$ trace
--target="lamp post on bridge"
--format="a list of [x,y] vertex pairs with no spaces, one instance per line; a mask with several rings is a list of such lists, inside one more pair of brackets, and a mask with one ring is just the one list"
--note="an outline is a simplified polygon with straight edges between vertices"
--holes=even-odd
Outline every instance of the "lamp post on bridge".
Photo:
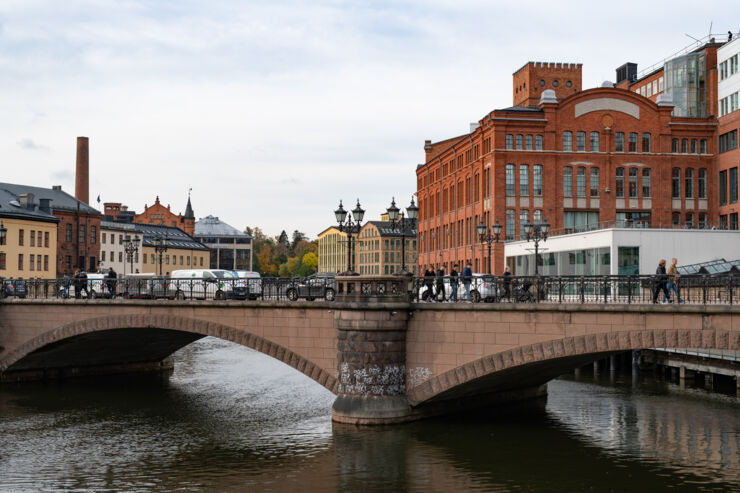
[[336,220],[338,224],[338,228],[340,232],[346,232],[348,244],[347,253],[347,270],[341,275],[358,275],[352,269],[352,233],[359,234],[365,210],[361,208],[360,203],[358,198],[355,209],[351,210],[352,214],[348,214],[344,208],[341,199],[338,209],[334,211]]
[[532,241],[534,242],[535,252],[535,266],[534,273],[536,277],[538,274],[539,246],[540,241],[546,241],[550,225],[546,222],[533,224],[528,222],[524,226],[525,233],[527,236],[527,242]]
[[401,255],[402,259],[401,264],[401,271],[398,273],[402,275],[408,274],[405,261],[405,244],[406,230],[409,225],[413,228],[413,225],[418,217],[418,208],[415,204],[413,197],[412,197],[410,205],[406,208],[408,217],[406,218],[404,214],[395,204],[395,200],[393,196],[391,206],[386,209],[391,223],[391,229],[395,230],[396,224],[399,224],[401,235]]
[[[138,253],[138,249],[140,244],[140,240],[137,235],[132,241],[130,235],[126,235],[123,242],[124,250],[126,254],[128,261],[130,265],[130,273],[133,274],[133,262],[134,254]],[[161,261],[160,263],[160,276],[161,274]]]
[[166,234],[164,238],[159,237],[154,240],[154,248],[156,253],[158,257],[159,269],[159,275],[162,276],[162,261],[164,252],[168,251],[169,245],[169,239]]
[[488,227],[481,221],[477,226],[477,230],[481,243],[486,243],[488,247],[488,274],[492,274],[492,256],[491,252],[493,243],[498,243],[502,228],[502,226],[496,218],[496,223],[492,226]]

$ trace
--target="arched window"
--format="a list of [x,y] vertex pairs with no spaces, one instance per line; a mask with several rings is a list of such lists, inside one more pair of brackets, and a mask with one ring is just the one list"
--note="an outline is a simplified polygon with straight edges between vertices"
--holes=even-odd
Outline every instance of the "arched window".
[[637,138],[638,134],[632,131],[629,135],[629,146],[628,151],[631,152],[637,152]]
[[647,152],[647,153],[651,152],[651,134],[649,133],[643,133],[642,136],[642,152]]
[[526,149],[528,150],[532,150],[533,148],[533,139],[532,135],[526,135],[526,140],[525,138],[526,144]]
[[624,133],[622,132],[616,132],[615,139],[615,152],[624,152]]
[[685,198],[689,199],[694,197],[694,168],[685,168]]
[[542,150],[543,148],[543,136],[541,135],[536,135],[535,140],[535,146],[536,150]]
[[506,149],[513,149],[513,135],[511,134],[507,134],[506,137]]
[[591,132],[590,135],[590,151],[593,152],[599,152],[600,148],[600,144],[599,139],[600,135],[599,132]]
[[678,153],[679,151],[679,139],[675,138],[673,139],[672,140],[672,153]]
[[680,174],[681,176],[680,168],[672,168],[672,198],[680,198]]
[[516,135],[516,149],[518,150],[522,150],[523,148],[523,136],[519,134],[520,135]]
[[698,199],[706,199],[706,190],[707,168],[700,168],[698,172]]
[[564,197],[572,197],[572,167],[567,166],[563,168],[563,193]]
[[585,185],[586,178],[586,174],[585,167],[577,167],[577,197],[586,197],[586,183]]
[[586,133],[582,131],[578,131],[577,134],[576,150],[579,152],[583,152],[586,150],[586,146],[585,142],[586,138]]

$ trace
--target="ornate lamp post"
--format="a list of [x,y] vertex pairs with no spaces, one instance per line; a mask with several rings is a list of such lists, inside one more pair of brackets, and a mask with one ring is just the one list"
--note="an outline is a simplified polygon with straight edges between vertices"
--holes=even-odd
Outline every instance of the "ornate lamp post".
[[550,225],[546,222],[536,224],[528,223],[524,225],[525,234],[527,235],[527,241],[533,241],[535,248],[535,276],[539,275],[538,274],[539,246],[540,241],[546,241]]
[[398,223],[401,234],[401,248],[402,264],[400,274],[408,274],[405,262],[405,240],[407,227],[410,225],[413,230],[413,226],[418,216],[418,208],[415,204],[412,196],[411,203],[406,209],[408,217],[405,217],[403,211],[400,211],[398,207],[396,207],[394,198],[392,198],[391,206],[386,209],[390,220],[392,229],[394,229]]
[[[133,262],[134,254],[138,253],[138,249],[140,242],[140,240],[138,236],[132,241],[130,235],[126,235],[123,242],[124,250],[126,254],[127,258],[130,265],[130,273],[133,273]],[[160,275],[161,273],[161,262],[160,264]]]
[[496,222],[492,227],[488,227],[481,221],[476,227],[481,243],[486,243],[488,247],[488,273],[492,275],[492,260],[491,255],[492,244],[500,242],[499,238],[502,230],[502,227],[496,218]]
[[348,242],[347,255],[347,269],[342,275],[357,275],[352,269],[352,233],[358,234],[361,226],[365,211],[361,207],[358,198],[356,206],[350,216],[344,208],[341,200],[338,208],[335,212],[335,217],[337,221],[339,231],[347,233]]
[[169,240],[167,236],[163,237],[159,237],[154,240],[154,248],[156,253],[158,257],[159,269],[159,275],[162,276],[162,261],[164,252],[168,251],[169,244]]

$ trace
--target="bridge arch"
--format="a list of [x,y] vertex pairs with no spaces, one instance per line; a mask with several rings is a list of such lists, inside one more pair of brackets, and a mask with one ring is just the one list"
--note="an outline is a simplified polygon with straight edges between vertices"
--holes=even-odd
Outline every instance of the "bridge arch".
[[504,391],[530,386],[540,385],[572,369],[590,362],[600,355],[606,355],[624,351],[653,348],[679,349],[686,348],[740,350],[740,332],[731,330],[709,329],[636,329],[583,335],[556,339],[520,346],[485,356],[435,376],[408,390],[407,395],[410,404],[415,407],[447,400],[471,397],[477,394]]
[[161,315],[138,314],[134,315],[112,315],[79,320],[56,327],[30,339],[0,359],[0,372],[13,371],[13,366],[36,351],[62,341],[68,340],[77,336],[119,329],[157,329],[188,333],[203,336],[212,336],[250,348],[276,359],[294,368],[336,394],[338,381],[332,374],[299,354],[281,345],[247,331],[219,323],[174,315]]

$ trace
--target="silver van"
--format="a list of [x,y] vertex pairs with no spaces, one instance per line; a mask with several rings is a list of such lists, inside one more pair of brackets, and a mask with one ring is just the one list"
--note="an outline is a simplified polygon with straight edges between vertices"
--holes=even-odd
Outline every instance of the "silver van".
[[263,289],[261,276],[258,272],[252,271],[234,271],[234,273],[240,280],[239,285],[247,288],[247,299],[254,300],[263,296]]
[[170,285],[175,291],[175,299],[214,299],[218,300],[233,299],[247,299],[247,288],[232,271],[217,269],[187,269],[172,271]]

